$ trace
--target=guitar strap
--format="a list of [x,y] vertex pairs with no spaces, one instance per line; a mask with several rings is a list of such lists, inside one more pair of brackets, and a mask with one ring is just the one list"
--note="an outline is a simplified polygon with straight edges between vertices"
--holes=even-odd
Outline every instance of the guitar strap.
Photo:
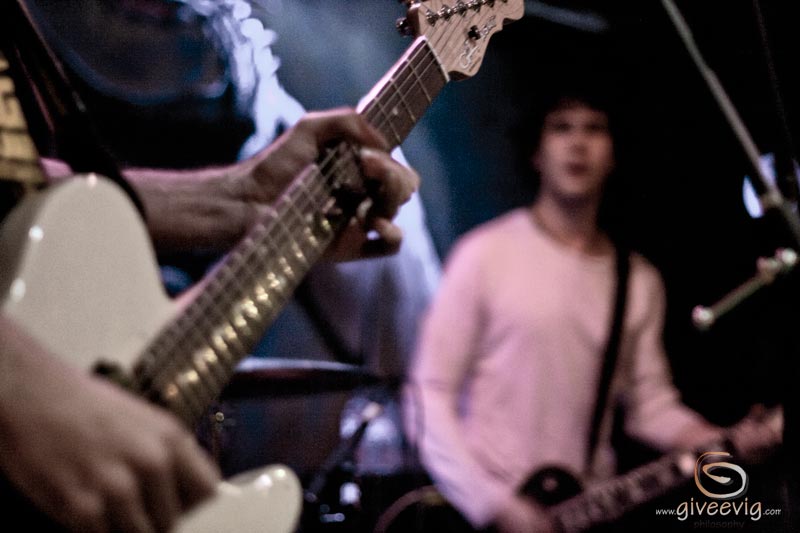
[[616,273],[617,277],[613,319],[609,336],[603,360],[603,364],[596,397],[596,402],[589,434],[586,461],[587,466],[591,467],[598,442],[602,423],[607,403],[618,355],[626,304],[630,263],[629,252],[624,246],[616,245]]

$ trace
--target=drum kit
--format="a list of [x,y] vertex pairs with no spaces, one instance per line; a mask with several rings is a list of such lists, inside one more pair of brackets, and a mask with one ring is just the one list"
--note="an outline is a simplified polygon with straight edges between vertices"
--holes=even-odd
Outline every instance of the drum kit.
[[199,435],[217,460],[226,477],[266,463],[283,463],[295,470],[304,487],[304,503],[300,531],[342,532],[371,531],[384,513],[406,492],[429,482],[410,453],[401,428],[400,411],[396,396],[397,385],[389,379],[378,376],[362,366],[325,360],[249,357],[240,363],[216,404],[200,427]]

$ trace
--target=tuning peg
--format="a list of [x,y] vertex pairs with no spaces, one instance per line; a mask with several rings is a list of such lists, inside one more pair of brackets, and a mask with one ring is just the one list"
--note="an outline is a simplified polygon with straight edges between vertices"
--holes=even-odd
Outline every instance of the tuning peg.
[[440,10],[438,13],[439,18],[441,18],[445,20],[449,20],[451,16],[455,13],[455,10],[451,7],[445,4]]
[[413,29],[409,21],[406,17],[403,17],[396,20],[396,27],[399,33],[404,36],[413,36]]

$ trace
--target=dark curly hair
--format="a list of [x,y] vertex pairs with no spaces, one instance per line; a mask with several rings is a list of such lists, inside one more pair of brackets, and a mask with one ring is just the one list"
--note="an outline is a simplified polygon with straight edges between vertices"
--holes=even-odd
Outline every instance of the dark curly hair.
[[[527,108],[520,113],[517,122],[512,129],[511,138],[514,144],[517,169],[520,176],[527,180],[534,197],[538,194],[540,176],[531,164],[531,155],[538,149],[545,119],[552,112],[576,105],[582,105],[605,114],[608,120],[615,158],[619,164],[619,141],[621,137],[620,124],[621,107],[613,87],[594,76],[581,78],[580,73],[573,76],[562,76],[546,87],[537,89],[536,93],[532,94]],[[605,183],[603,199],[598,217],[598,224],[615,239],[619,240],[620,218],[622,214],[621,188],[616,167]]]

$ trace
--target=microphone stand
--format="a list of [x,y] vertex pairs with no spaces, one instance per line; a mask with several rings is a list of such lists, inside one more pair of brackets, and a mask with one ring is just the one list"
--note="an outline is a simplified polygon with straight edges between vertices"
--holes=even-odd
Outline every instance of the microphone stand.
[[773,283],[779,274],[786,274],[796,266],[798,259],[797,252],[791,249],[783,248],[777,250],[773,258],[759,258],[757,262],[757,273],[747,281],[726,295],[716,303],[709,307],[697,305],[692,312],[692,320],[696,328],[700,330],[707,330],[722,316],[734,308],[763,287]]
[[336,513],[325,504],[323,496],[327,489],[335,472],[351,459],[357,447],[365,435],[368,426],[372,421],[383,413],[383,406],[371,400],[362,410],[359,414],[358,425],[351,435],[342,439],[338,445],[325,460],[319,471],[310,482],[304,493],[304,502],[303,533],[311,533],[328,523],[344,522],[348,519],[341,513]]
[[695,42],[691,32],[685,20],[672,0],[661,0],[687,49],[704,79],[745,152],[755,177],[753,184],[764,211],[773,210],[780,215],[791,233],[796,247],[800,250],[800,219],[780,192],[778,188],[767,179],[762,170],[759,163],[760,154],[748,131],[724,89],[715,74],[705,62]]
[[[784,197],[777,186],[767,179],[759,163],[760,154],[752,138],[734,106],[716,75],[706,63],[702,56],[690,30],[684,18],[672,0],[661,0],[682,41],[741,145],[749,161],[754,177],[751,181],[759,199],[763,212],[775,212],[785,224],[791,235],[796,250],[800,250],[800,219],[788,201]],[[752,281],[738,289],[711,308],[720,311],[714,318],[729,310],[766,283],[758,284]],[[695,323],[702,329],[710,326],[714,321],[702,316]]]

